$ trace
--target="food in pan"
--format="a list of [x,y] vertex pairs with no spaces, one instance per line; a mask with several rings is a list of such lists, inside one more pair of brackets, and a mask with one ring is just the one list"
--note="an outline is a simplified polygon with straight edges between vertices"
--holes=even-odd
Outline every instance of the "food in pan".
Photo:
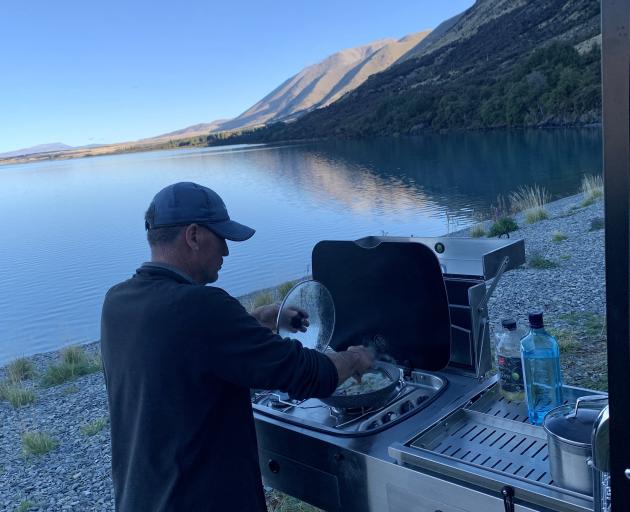
[[334,394],[338,396],[341,395],[345,396],[360,395],[382,389],[390,385],[393,381],[385,373],[379,370],[374,370],[363,374],[361,382],[357,382],[354,377],[349,378],[338,386]]

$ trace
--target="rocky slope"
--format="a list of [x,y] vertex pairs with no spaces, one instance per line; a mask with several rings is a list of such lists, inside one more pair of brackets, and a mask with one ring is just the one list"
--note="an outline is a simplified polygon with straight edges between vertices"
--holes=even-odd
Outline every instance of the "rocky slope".
[[[439,27],[436,35],[430,36],[405,55],[399,62],[380,73],[373,75],[359,87],[328,107],[310,113],[291,125],[275,126],[257,134],[257,138],[263,140],[293,139],[330,136],[334,137],[408,134],[424,129],[463,128],[563,124],[581,124],[599,121],[599,48],[596,42],[600,31],[599,2],[595,0],[478,0],[470,9]],[[575,93],[587,96],[575,99]]]

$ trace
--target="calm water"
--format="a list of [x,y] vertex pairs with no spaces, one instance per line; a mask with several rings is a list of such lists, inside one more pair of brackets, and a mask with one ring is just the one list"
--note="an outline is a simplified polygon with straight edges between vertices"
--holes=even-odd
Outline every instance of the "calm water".
[[233,218],[258,229],[251,241],[232,244],[217,285],[236,296],[308,274],[312,246],[321,239],[354,239],[369,235],[432,236],[468,226],[501,194],[509,193],[522,185],[543,184],[555,197],[576,193],[583,174],[601,172],[601,137],[598,129],[434,135],[416,139],[323,143],[294,146],[243,146],[143,153],[0,167],[0,363],[18,356],[54,349],[64,345],[98,339],[100,308],[107,287],[132,275],[135,268],[149,257],[143,225],[143,213],[157,190],[174,181],[196,181],[217,190],[224,199]]

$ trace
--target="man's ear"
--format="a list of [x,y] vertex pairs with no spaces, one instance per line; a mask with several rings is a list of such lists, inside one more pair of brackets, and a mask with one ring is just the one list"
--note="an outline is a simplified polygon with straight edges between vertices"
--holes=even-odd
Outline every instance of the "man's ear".
[[185,239],[187,244],[191,249],[196,251],[199,250],[199,242],[198,238],[199,234],[199,226],[193,223],[187,226],[185,230]]

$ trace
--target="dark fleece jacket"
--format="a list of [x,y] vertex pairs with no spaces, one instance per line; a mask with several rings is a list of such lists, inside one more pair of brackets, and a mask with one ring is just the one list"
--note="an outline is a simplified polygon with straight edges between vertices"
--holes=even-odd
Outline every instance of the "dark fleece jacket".
[[337,371],[328,357],[304,347],[295,340],[283,339],[261,325],[245,311],[238,301],[219,288],[192,284],[175,272],[162,268],[143,265],[132,278],[111,288],[106,296],[102,311],[101,342],[111,421],[112,463],[116,508],[120,512],[158,511],[234,511],[253,512],[266,510],[259,469],[256,439],[249,388],[278,389],[298,398],[330,396],[337,384]]

